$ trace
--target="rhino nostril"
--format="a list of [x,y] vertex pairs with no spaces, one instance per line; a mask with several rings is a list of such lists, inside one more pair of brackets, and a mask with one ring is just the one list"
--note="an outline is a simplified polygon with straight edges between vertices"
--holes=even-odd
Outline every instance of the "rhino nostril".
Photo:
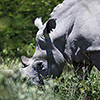
[[36,69],[38,68],[34,67],[33,66],[34,70],[38,70]]
[[39,62],[35,64],[33,68],[35,69],[33,70],[42,70],[43,66],[43,62]]
[[37,63],[38,66],[41,66],[42,64],[42,62]]
[[37,63],[37,65],[41,71],[43,67],[43,66],[42,62],[38,62],[40,63]]

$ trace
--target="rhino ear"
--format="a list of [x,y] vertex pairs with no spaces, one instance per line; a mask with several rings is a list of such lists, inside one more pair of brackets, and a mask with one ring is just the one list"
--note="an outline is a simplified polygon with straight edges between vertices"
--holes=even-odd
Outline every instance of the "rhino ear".
[[22,56],[21,59],[22,63],[24,66],[25,67],[29,65],[29,61],[30,59],[24,56]]
[[45,33],[51,33],[49,32],[54,30],[51,30],[56,28],[56,19],[51,19],[47,22],[46,26],[45,31],[44,29]]
[[39,30],[43,25],[42,22],[42,18],[40,17],[41,18],[36,18],[34,22],[35,26],[37,26]]

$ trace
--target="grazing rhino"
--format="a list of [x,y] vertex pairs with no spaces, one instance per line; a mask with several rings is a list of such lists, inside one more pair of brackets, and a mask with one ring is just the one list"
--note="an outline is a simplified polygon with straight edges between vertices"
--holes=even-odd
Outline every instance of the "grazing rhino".
[[38,18],[35,20],[35,24],[39,29],[36,36],[36,50],[32,58],[28,58],[24,56],[21,57],[23,65],[26,67],[22,68],[22,73],[26,74],[29,78],[31,82],[31,83],[40,82],[43,84],[43,77],[48,77],[52,75],[53,78],[58,77],[59,77],[63,70],[66,61],[74,66],[76,73],[80,70],[83,72],[87,70],[91,71],[93,64],[99,71],[100,69],[100,0],[64,0],[63,3],[56,6],[51,14],[51,17],[46,21],[44,25],[42,24],[41,19],[42,18]]

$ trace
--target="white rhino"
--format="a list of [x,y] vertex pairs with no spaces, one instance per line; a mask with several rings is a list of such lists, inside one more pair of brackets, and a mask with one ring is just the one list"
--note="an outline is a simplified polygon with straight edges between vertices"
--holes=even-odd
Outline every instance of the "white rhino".
[[93,64],[99,71],[100,69],[100,0],[64,0],[63,3],[56,6],[51,14],[51,17],[46,21],[44,25],[42,24],[41,19],[42,18],[38,18],[35,20],[35,24],[39,29],[36,36],[36,49],[35,53],[32,58],[28,58],[24,56],[21,57],[23,65],[26,67],[22,68],[22,73],[26,74],[29,78],[31,82],[31,83],[38,82],[42,82],[43,85],[43,78],[48,77],[52,75],[54,77],[52,78],[59,77],[63,70],[64,66],[66,62],[73,64],[74,68],[77,73],[81,69],[82,73],[87,70],[91,71]]

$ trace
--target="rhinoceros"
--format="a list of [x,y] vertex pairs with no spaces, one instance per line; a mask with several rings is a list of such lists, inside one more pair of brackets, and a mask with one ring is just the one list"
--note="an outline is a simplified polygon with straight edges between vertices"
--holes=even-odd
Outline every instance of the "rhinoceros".
[[39,30],[36,35],[36,50],[32,58],[28,58],[24,56],[21,57],[23,65],[26,67],[22,68],[22,73],[25,74],[29,78],[31,83],[33,84],[37,82],[41,82],[43,85],[43,78],[49,77],[52,76],[52,78],[59,77],[62,72],[66,62],[67,62],[74,65],[75,71],[79,71],[79,70],[83,72],[87,70],[91,71],[93,64],[99,71],[100,69],[100,0],[64,0],[62,3],[56,6],[51,14],[49,19],[43,24],[42,23],[42,19],[40,18],[36,18],[35,23],[35,24],[39,29]]

